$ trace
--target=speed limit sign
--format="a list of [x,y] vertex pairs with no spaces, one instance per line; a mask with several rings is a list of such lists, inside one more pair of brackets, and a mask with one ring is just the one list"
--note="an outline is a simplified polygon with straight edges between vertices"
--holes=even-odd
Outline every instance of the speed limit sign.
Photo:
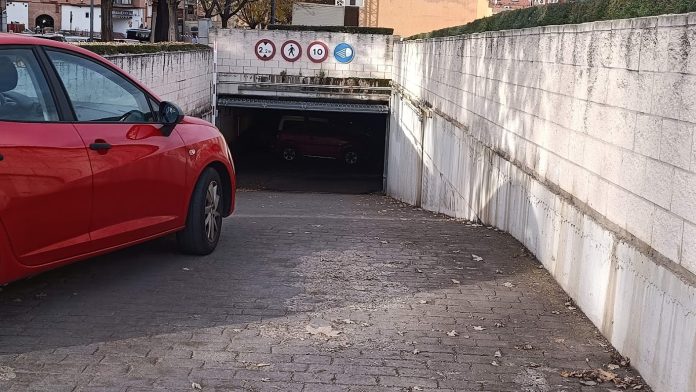
[[271,41],[267,39],[263,39],[258,42],[255,46],[255,53],[258,58],[263,61],[268,61],[274,58],[276,52],[276,48],[275,44]]
[[308,46],[307,53],[310,60],[315,63],[320,63],[325,62],[329,55],[329,50],[327,45],[322,42],[318,41],[314,41]]

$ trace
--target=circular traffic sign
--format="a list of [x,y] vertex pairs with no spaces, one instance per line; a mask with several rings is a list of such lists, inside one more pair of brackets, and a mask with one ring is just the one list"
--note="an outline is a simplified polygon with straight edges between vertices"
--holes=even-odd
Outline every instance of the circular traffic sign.
[[271,41],[267,39],[259,40],[255,46],[255,53],[258,58],[263,61],[268,61],[274,58],[276,52],[276,48],[275,44]]
[[302,54],[302,50],[301,46],[298,42],[293,40],[289,40],[284,43],[281,48],[281,54],[284,59],[289,62],[294,62],[300,59]]
[[309,59],[315,63],[321,63],[327,60],[329,54],[329,50],[328,46],[324,43],[319,41],[314,41],[309,45],[307,50]]
[[337,61],[341,63],[346,64],[352,62],[355,56],[355,52],[354,48],[350,45],[346,43],[342,43],[337,45],[334,51],[334,56]]

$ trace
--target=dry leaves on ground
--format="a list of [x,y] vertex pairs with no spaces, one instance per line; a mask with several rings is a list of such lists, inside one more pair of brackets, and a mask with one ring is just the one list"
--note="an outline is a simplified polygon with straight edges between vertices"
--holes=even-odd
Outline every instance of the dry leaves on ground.
[[585,370],[569,371],[565,370],[560,372],[560,376],[567,378],[578,378],[583,385],[591,386],[607,382],[613,383],[617,388],[624,389],[640,390],[643,389],[644,385],[641,380],[633,377],[621,377],[616,373],[600,369],[594,369],[590,370]]
[[309,325],[305,327],[308,334],[313,335],[323,335],[329,338],[333,338],[338,336],[342,332],[335,330],[330,326],[326,326],[316,327]]

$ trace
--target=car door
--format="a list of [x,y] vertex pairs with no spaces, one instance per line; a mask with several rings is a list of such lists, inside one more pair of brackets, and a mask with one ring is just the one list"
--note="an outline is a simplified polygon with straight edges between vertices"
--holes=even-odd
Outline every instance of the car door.
[[334,138],[329,128],[328,120],[323,118],[309,117],[307,120],[307,127],[312,136],[312,143],[314,151],[314,155],[322,157],[326,157],[333,158],[337,156],[337,146]]
[[75,118],[75,127],[87,146],[93,173],[93,191],[91,227],[90,233],[93,245],[98,250],[124,245],[166,232],[184,225],[186,208],[187,192],[186,181],[187,151],[178,133],[166,136],[159,130],[162,126],[158,121],[157,109],[158,103],[125,76],[103,63],[71,52],[47,49],[46,52],[56,71],[70,100]]
[[6,231],[13,254],[21,264],[35,266],[74,257],[89,252],[89,226],[92,207],[91,193],[92,185],[91,169],[85,145],[72,124],[59,121],[66,107],[56,104],[44,71],[39,62],[34,49],[26,47],[0,48],[0,220]]

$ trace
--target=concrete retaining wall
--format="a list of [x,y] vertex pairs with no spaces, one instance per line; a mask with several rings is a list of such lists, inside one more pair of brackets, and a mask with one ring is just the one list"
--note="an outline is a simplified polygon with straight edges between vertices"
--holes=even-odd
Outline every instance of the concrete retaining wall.
[[696,141],[696,14],[478,34],[396,44],[388,166],[387,192],[394,197],[432,210],[489,224],[508,231],[530,249],[620,352],[628,357],[656,391],[696,391]]
[[149,87],[162,98],[175,103],[180,106],[186,114],[210,120],[212,112],[213,51],[191,51],[189,52],[165,52],[150,54],[105,56],[112,62]]

